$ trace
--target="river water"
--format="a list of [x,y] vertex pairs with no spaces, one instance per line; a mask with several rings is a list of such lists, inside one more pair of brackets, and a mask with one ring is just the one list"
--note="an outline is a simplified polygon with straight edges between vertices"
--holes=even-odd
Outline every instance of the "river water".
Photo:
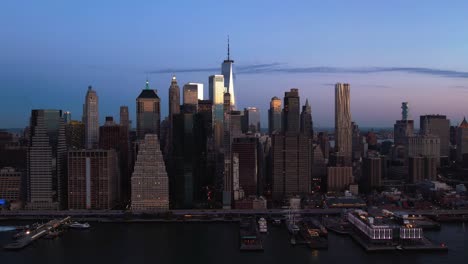
[[[288,231],[283,227],[275,227],[269,226],[269,232],[264,241],[264,252],[239,252],[239,234],[237,224],[219,223],[91,223],[92,227],[88,230],[69,230],[60,237],[52,240],[41,239],[21,251],[10,251],[0,250],[0,264],[19,263],[157,263],[234,263],[240,264],[249,263],[281,263],[285,264],[302,263],[393,263],[465,263],[468,259],[468,231],[464,224],[451,224],[443,225],[441,231],[426,231],[425,233],[431,240],[447,244],[450,249],[448,253],[426,252],[422,253],[398,251],[390,253],[367,253],[348,237],[329,234],[329,250],[311,250],[304,246],[290,246],[288,238]],[[4,245],[11,240],[12,232],[0,232],[0,245]]]

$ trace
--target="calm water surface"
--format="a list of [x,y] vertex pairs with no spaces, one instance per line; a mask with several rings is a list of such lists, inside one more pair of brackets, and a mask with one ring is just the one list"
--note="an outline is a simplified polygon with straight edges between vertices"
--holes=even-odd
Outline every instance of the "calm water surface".
[[[465,263],[468,259],[468,234],[465,224],[456,224],[444,225],[440,231],[427,231],[426,235],[434,241],[446,243],[450,248],[449,253],[415,253],[405,252],[379,253],[366,253],[349,238],[329,234],[329,250],[314,251],[302,246],[294,246],[289,245],[287,229],[269,226],[269,232],[264,242],[265,252],[239,252],[238,224],[212,223],[151,223],[133,224],[111,223],[91,223],[93,227],[89,230],[70,230],[58,238],[51,240],[40,240],[23,250],[15,252],[0,250],[0,263],[99,263],[191,263],[283,263],[287,264],[300,263],[401,263]],[[0,232],[0,246],[10,242],[12,232]]]

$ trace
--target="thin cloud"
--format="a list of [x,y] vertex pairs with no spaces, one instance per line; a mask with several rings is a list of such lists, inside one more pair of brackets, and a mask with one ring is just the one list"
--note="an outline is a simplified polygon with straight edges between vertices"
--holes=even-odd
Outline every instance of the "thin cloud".
[[[468,78],[468,72],[462,71],[448,70],[432,68],[414,67],[350,67],[346,68],[342,67],[315,66],[313,67],[291,67],[283,63],[274,62],[274,63],[242,65],[236,67],[237,74],[254,74],[277,73],[292,74],[297,73],[340,74],[362,74],[385,73],[395,72],[425,75],[452,78]],[[219,67],[213,67],[211,68],[170,68],[150,71],[146,72],[150,74],[167,73],[176,73],[199,72],[215,72],[219,71]]]

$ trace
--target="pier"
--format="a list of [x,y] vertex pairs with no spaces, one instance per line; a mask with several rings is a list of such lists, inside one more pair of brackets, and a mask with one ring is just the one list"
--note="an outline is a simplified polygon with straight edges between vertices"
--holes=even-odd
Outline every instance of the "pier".
[[18,250],[23,248],[29,245],[36,240],[41,238],[52,232],[56,231],[57,229],[70,222],[71,218],[69,216],[62,219],[55,219],[48,222],[44,224],[38,226],[32,230],[27,230],[22,232],[19,238],[13,242],[4,246],[4,249],[13,250]]

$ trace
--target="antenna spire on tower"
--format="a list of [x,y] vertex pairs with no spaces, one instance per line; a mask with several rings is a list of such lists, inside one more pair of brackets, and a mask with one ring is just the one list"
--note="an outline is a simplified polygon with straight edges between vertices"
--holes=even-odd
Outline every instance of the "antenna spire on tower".
[[227,50],[227,60],[230,60],[230,49],[229,38],[229,34],[227,37],[227,45],[228,43]]

